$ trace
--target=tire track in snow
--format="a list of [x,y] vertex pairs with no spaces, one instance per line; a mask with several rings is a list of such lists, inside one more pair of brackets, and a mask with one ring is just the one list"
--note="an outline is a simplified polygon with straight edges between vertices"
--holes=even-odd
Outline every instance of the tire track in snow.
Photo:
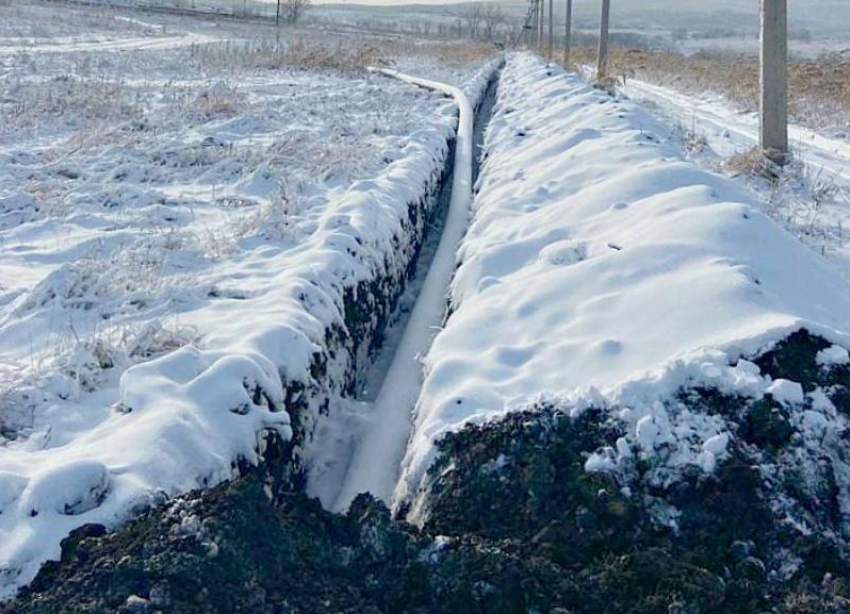
[[460,88],[443,83],[418,78],[388,69],[373,69],[375,72],[451,96],[459,106],[459,113],[451,197],[443,233],[419,295],[393,359],[370,412],[371,421],[356,449],[333,510],[344,511],[359,493],[368,492],[389,505],[391,500],[410,433],[410,420],[418,399],[423,381],[423,369],[420,360],[428,351],[443,321],[448,289],[456,266],[456,251],[467,228],[472,197],[474,112],[468,97]]
[[[629,79],[627,85],[622,91],[638,102],[649,102],[657,106],[662,114],[687,126],[693,125],[698,132],[703,132],[719,155],[724,156],[757,146],[759,142],[758,119],[756,115],[739,113],[720,102],[706,101],[638,80]],[[837,182],[850,187],[850,143],[826,137],[806,128],[792,124],[788,126],[791,145],[802,162],[815,171],[822,169],[834,176]],[[723,138],[729,143],[723,147]]]
[[[75,42],[34,45],[29,46],[17,44],[10,46],[0,46],[0,55],[6,55],[19,53],[23,51],[27,53],[66,53],[100,51],[115,51],[162,50],[187,46],[208,44],[221,41],[225,39],[205,34],[178,30],[174,35],[150,37],[137,37],[105,41]],[[157,25],[137,20],[132,20],[138,24],[160,29]]]

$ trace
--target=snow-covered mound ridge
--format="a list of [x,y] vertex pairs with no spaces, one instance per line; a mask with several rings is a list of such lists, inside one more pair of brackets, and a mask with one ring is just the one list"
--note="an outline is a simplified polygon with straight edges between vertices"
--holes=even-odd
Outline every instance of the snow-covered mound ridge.
[[[609,408],[623,436],[587,459],[586,471],[617,471],[636,455],[659,463],[652,479],[663,487],[688,467],[709,474],[732,453],[733,425],[716,412],[704,412],[673,402],[687,389],[709,389],[730,397],[774,400],[818,446],[841,446],[836,439],[848,422],[819,389],[771,377],[751,361],[802,328],[832,344],[817,360],[846,362],[850,338],[850,287],[828,264],[767,218],[758,199],[732,182],[685,161],[678,143],[659,140],[670,131],[637,105],[589,87],[577,77],[528,54],[512,54],[502,74],[494,116],[488,129],[473,222],[460,250],[460,265],[451,290],[452,313],[425,361],[427,374],[395,499],[397,507],[413,503],[411,517],[421,521],[426,515],[427,472],[436,457],[435,441],[470,424],[496,420],[507,413],[546,405],[571,408],[575,415],[590,407]],[[850,517],[850,466],[837,457],[835,470],[844,520]]]
[[[112,270],[111,263],[75,259],[76,250],[69,250],[69,261],[27,290],[12,295],[0,321],[0,345],[18,351],[29,330],[48,336],[58,321],[83,334],[71,356],[52,361],[41,372],[7,380],[0,423],[28,423],[0,437],[0,601],[13,596],[16,589],[32,579],[43,561],[60,557],[60,540],[83,524],[114,525],[167,496],[217,484],[236,475],[240,464],[260,462],[268,432],[296,442],[299,453],[333,398],[351,389],[382,322],[404,284],[444,169],[456,123],[455,105],[420,92],[404,93],[409,86],[380,83],[381,77],[368,77],[373,96],[382,88],[392,91],[391,105],[415,97],[419,115],[407,134],[400,135],[380,174],[332,192],[302,219],[284,217],[281,223],[298,231],[249,235],[187,287],[160,303],[151,296],[127,297],[128,281],[105,279],[98,269]],[[96,334],[117,314],[137,350],[118,351],[109,336]],[[164,316],[177,313],[179,323],[191,328],[190,336],[170,338],[162,324]],[[490,69],[465,77],[472,92],[484,91]],[[248,180],[274,182],[285,180],[262,168]],[[116,314],[108,301],[116,296],[133,307]],[[10,227],[18,236],[30,229],[22,219]],[[197,263],[186,258],[177,268],[190,271]],[[124,317],[130,312],[143,315],[134,320]],[[111,241],[109,227],[100,241]]]
[[[270,245],[255,252],[244,264],[242,287],[250,287],[249,295],[237,300],[207,300],[184,316],[199,330],[198,341],[125,369],[117,386],[94,391],[74,390],[73,373],[57,372],[28,392],[46,401],[38,406],[34,435],[6,444],[0,457],[0,597],[11,597],[16,587],[29,581],[44,560],[59,557],[59,541],[76,527],[90,522],[111,526],[160,497],[216,484],[235,475],[238,461],[258,463],[265,431],[274,430],[284,439],[292,437],[290,408],[297,408],[300,427],[309,433],[331,394],[341,394],[352,378],[361,344],[368,347],[372,332],[365,321],[363,331],[347,329],[346,310],[364,300],[374,303],[391,299],[378,293],[403,278],[411,254],[396,253],[394,238],[415,244],[415,228],[406,227],[409,208],[417,208],[439,181],[450,132],[435,125],[430,140],[409,147],[407,155],[374,180],[358,183],[323,214],[318,230],[293,251]],[[376,296],[357,297],[371,283]],[[104,373],[127,365],[102,365]],[[77,368],[86,366],[87,355]]]

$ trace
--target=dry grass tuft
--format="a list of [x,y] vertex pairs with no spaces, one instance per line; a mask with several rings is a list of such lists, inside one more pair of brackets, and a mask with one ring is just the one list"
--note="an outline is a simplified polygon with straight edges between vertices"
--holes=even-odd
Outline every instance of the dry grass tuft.
[[339,41],[334,44],[319,44],[307,42],[302,38],[296,38],[283,44],[268,48],[261,44],[255,51],[255,66],[260,68],[275,69],[286,67],[293,67],[309,69],[331,69],[347,71],[364,69],[377,61],[381,55],[380,49],[371,43],[355,44]]
[[201,92],[195,100],[192,106],[193,112],[201,115],[204,121],[217,118],[233,117],[238,113],[241,105],[241,97],[236,90],[223,82],[219,82],[210,88]]
[[450,67],[467,67],[473,65],[481,65],[493,56],[495,52],[494,47],[490,44],[474,41],[439,42],[435,41],[429,41],[416,44],[392,43],[386,51],[387,56],[392,57],[399,55],[404,55],[424,57],[436,60],[441,64]]
[[316,41],[301,35],[278,41],[271,37],[259,37],[243,44],[212,46],[198,50],[194,58],[205,65],[239,66],[249,68],[274,70],[284,68],[323,69],[345,71],[358,71],[374,65],[392,65],[395,57],[418,57],[430,60],[450,68],[480,65],[495,54],[493,45],[477,42],[445,42],[414,40],[386,40],[368,39],[364,40],[340,39],[332,42]]
[[805,166],[798,160],[791,159],[789,163],[783,166],[769,159],[759,147],[754,147],[750,149],[736,153],[723,159],[720,164],[721,170],[732,177],[745,177],[765,180],[776,190],[793,181],[801,181],[805,179]]
[[765,157],[758,146],[748,150],[736,153],[724,159],[721,164],[722,170],[732,176],[764,176]]

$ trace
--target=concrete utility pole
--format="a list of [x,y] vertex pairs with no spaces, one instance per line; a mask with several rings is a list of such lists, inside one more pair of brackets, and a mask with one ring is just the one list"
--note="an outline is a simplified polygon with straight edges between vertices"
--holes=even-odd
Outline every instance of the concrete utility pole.
[[760,103],[760,145],[765,155],[775,163],[783,164],[788,161],[788,135],[787,112],[788,107],[787,48],[787,0],[761,0]]
[[539,19],[538,26],[539,24],[538,37],[538,48],[542,50],[544,43],[545,10],[545,0],[539,0]]
[[539,15],[538,4],[540,0],[532,0],[531,5],[533,11],[530,26],[528,43],[530,48],[533,48],[536,44],[538,29],[537,22],[538,24]]
[[597,81],[602,81],[607,77],[608,57],[608,43],[610,15],[610,0],[602,0],[602,10],[600,30],[600,34],[597,69]]
[[548,58],[551,60],[553,56],[554,48],[554,0],[549,0],[549,19],[548,42]]
[[570,58],[571,42],[572,9],[572,0],[566,0],[566,19],[565,30],[563,63],[565,68],[569,67]]

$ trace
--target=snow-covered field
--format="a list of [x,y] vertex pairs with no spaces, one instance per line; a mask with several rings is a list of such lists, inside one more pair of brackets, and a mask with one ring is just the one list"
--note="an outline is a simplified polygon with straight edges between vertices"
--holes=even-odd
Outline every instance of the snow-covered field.
[[[21,3],[7,3],[0,7],[4,19],[0,23],[0,53],[22,55],[32,52],[65,49],[69,51],[75,49],[81,50],[97,44],[101,49],[110,48],[110,44],[126,44],[147,39],[162,39],[169,35],[167,26],[147,22],[125,14],[118,14],[113,11],[78,10],[72,7],[49,6],[25,2]],[[179,37],[180,32],[170,32],[170,38]]]
[[[701,53],[720,54],[727,54],[731,53],[743,55],[758,56],[759,48],[757,32],[750,36],[728,37],[695,39],[691,38],[683,41],[675,41],[674,46],[677,52],[687,55],[692,55]],[[789,41],[789,53],[792,58],[816,59],[826,54],[847,54],[849,48],[847,39],[831,38],[822,38],[809,41],[793,39]]]
[[485,146],[487,160],[474,204],[474,220],[460,250],[460,265],[452,287],[452,313],[425,360],[427,373],[401,478],[396,491],[397,506],[412,502],[414,520],[427,515],[427,471],[436,456],[435,441],[467,424],[496,420],[509,412],[549,405],[580,413],[590,407],[609,409],[623,436],[587,459],[585,471],[621,471],[637,458],[651,461],[651,482],[662,488],[687,469],[710,474],[727,456],[733,429],[725,417],[685,406],[676,396],[683,390],[700,387],[752,399],[769,395],[788,409],[811,451],[802,455],[803,476],[822,453],[833,459],[844,522],[850,517],[850,470],[841,436],[849,424],[820,390],[805,394],[799,382],[772,380],[749,360],[801,327],[836,344],[818,357],[823,365],[850,360],[850,286],[831,263],[809,249],[765,214],[766,203],[746,187],[690,163],[670,127],[633,102],[601,92],[529,54],[509,55]]
[[[31,579],[44,559],[59,557],[59,542],[71,529],[90,522],[112,525],[161,497],[231,478],[239,460],[257,462],[266,430],[290,437],[291,384],[313,382],[311,369],[345,318],[344,295],[362,283],[403,268],[411,246],[399,248],[411,206],[425,198],[438,182],[456,121],[454,104],[436,95],[357,68],[363,58],[380,58],[380,40],[350,38],[310,42],[308,33],[285,35],[280,48],[266,26],[167,17],[14,3],[0,6],[0,367],[0,600]],[[446,63],[414,47],[410,56],[397,58],[401,67],[480,91],[477,64]],[[338,392],[349,383],[351,364],[331,351],[326,394]],[[308,398],[306,419],[322,410],[322,398]]]

